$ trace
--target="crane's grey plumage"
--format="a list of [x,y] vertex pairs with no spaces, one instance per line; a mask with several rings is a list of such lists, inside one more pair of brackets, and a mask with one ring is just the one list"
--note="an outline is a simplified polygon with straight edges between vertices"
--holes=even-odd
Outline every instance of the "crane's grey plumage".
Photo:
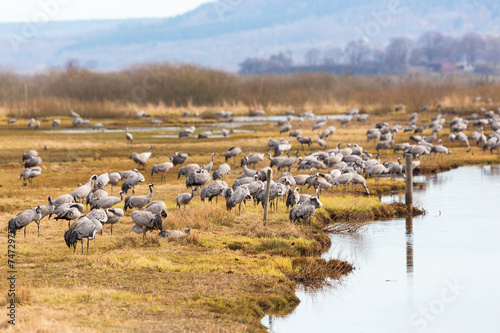
[[154,186],[152,182],[148,185],[149,189],[149,193],[147,195],[137,196],[128,196],[125,198],[124,205],[124,209],[126,212],[128,208],[133,209],[141,209],[152,201],[153,194],[153,190]]
[[[66,203],[56,207],[51,215],[56,215],[55,220],[67,220],[68,222],[68,228],[70,225],[70,221],[74,220],[79,218],[84,211],[84,205],[79,203]],[[49,217],[50,219],[50,214]]]
[[111,236],[112,234],[113,225],[119,222],[124,216],[124,212],[122,209],[116,208],[112,208],[110,209],[106,209],[107,219],[106,224],[110,224],[111,226]]
[[233,208],[237,205],[239,205],[239,214],[241,214],[241,203],[245,202],[248,200],[252,200],[252,196],[250,194],[248,187],[244,185],[242,185],[237,188],[234,191],[231,196],[226,202],[226,206],[227,210],[231,210]]
[[187,227],[183,230],[185,231],[175,230],[173,230],[168,232],[164,231],[159,232],[159,236],[164,238],[175,237],[181,237],[186,236],[190,234],[190,229],[191,228]]
[[184,209],[186,209],[186,205],[190,203],[194,196],[194,192],[196,191],[196,187],[192,187],[192,192],[190,193],[181,193],[177,195],[176,204],[179,208],[184,205]]
[[286,202],[287,209],[289,209],[291,207],[295,207],[298,203],[300,198],[299,189],[300,188],[296,187],[293,189],[291,188],[288,190]]
[[149,211],[135,211],[131,213],[131,217],[135,224],[131,229],[133,231],[140,234],[141,232],[143,235],[143,239],[144,239],[147,231],[159,230],[163,232],[163,218],[167,218],[167,214],[154,214]]
[[128,189],[132,189],[132,193],[135,194],[135,186],[141,182],[144,182],[145,180],[144,176],[135,169],[134,169],[128,178],[126,178],[125,182],[122,183],[121,189],[124,193],[128,193]]
[[251,153],[244,157],[245,161],[244,162],[242,158],[241,164],[242,166],[245,164],[251,164],[255,168],[257,163],[264,160],[264,154],[258,153]]
[[87,205],[91,205],[93,201],[98,199],[107,197],[108,195],[107,191],[105,189],[101,188],[95,188],[87,195],[86,199],[86,203]]
[[185,166],[179,168],[178,175],[178,180],[181,176],[190,174],[190,173],[200,169],[200,166],[197,164],[189,164]]
[[123,199],[123,191],[119,191],[120,198],[112,196],[103,197],[101,198],[97,198],[91,201],[91,210],[98,209],[103,209],[110,208],[121,202]]
[[78,241],[82,241],[82,255],[83,253],[83,238],[87,238],[87,253],[88,255],[89,241],[90,240],[94,239],[95,235],[102,230],[102,224],[107,221],[107,215],[104,211],[100,211],[96,210],[91,215],[90,213],[86,215],[81,217],[71,225],[70,229],[65,232],[64,237],[66,243],[69,248],[73,247],[75,253],[76,249],[76,245]]
[[128,128],[125,128],[126,136],[125,134],[127,141],[129,141],[131,143],[133,142],[134,138],[132,134],[128,132]]
[[234,159],[235,159],[235,157],[242,153],[242,152],[241,148],[237,147],[233,147],[224,153],[226,163],[231,157]]
[[211,179],[212,178],[210,173],[203,169],[199,169],[188,174],[186,178],[186,187],[189,188],[195,186],[193,187],[203,186],[207,184]]
[[206,197],[211,202],[214,197],[217,199],[218,196],[222,194],[222,191],[226,188],[228,188],[228,184],[226,182],[218,180],[215,180],[202,189],[200,196],[201,200],[204,202]]
[[105,188],[109,182],[110,180],[109,173],[106,172],[106,173],[99,175],[96,180],[94,186],[94,188]]
[[183,153],[181,154],[177,152],[175,154],[171,156],[171,162],[172,162],[174,166],[181,164],[183,164],[188,158],[188,154]]
[[289,212],[289,217],[291,222],[304,222],[309,220],[309,223],[315,214],[317,210],[322,207],[322,204],[316,196],[312,196],[296,207],[291,209]]
[[174,166],[172,162],[163,162],[165,163],[156,164],[152,166],[151,173],[151,178],[154,174],[161,173],[161,180],[163,181],[165,178],[165,173]]
[[152,153],[151,151],[152,147],[153,146],[148,146],[148,152],[144,152],[139,154],[135,153],[132,153],[132,157],[131,155],[132,160],[138,164],[138,166],[143,166],[144,168],[146,164],[148,159],[151,157]]
[[79,187],[71,192],[70,193],[73,197],[76,203],[80,200],[84,200],[90,192],[92,190],[94,182],[99,177],[95,174],[90,177],[90,178],[87,182],[87,183]]
[[34,168],[25,169],[21,172],[20,179],[22,178],[26,181],[27,179],[32,185],[32,179],[41,175],[41,168],[39,167],[32,167]]
[[362,185],[365,190],[367,195],[371,194],[370,193],[367,187],[365,178],[359,174],[355,173],[353,173],[351,181],[354,185],[354,190],[356,190],[356,185],[360,184],[361,185]]
[[160,200],[156,200],[158,201],[153,201],[148,204],[144,210],[145,211],[149,211],[154,214],[162,214],[167,215],[167,208],[165,202],[164,202]]
[[214,180],[223,179],[224,176],[230,174],[231,169],[229,165],[225,163],[224,164],[220,164],[216,169],[213,174],[213,178]]
[[42,158],[39,156],[33,156],[26,160],[25,159],[24,166],[26,168],[31,168],[37,166],[42,163]]
[[34,221],[39,225],[39,222],[41,219],[40,207],[38,205],[36,208],[27,210],[20,213],[14,217],[9,220],[8,225],[9,233],[15,235],[18,230],[24,228],[24,233],[26,236],[26,226],[30,223]]
[[110,174],[109,175],[109,184],[111,184],[111,195],[113,191],[113,187],[117,185],[122,178],[122,177],[119,172],[114,172]]
[[211,172],[213,165],[213,163],[214,155],[217,153],[213,152],[211,154],[211,160],[208,164],[204,165],[203,169],[207,171],[207,172]]
[[38,156],[38,152],[36,150],[32,149],[27,152],[22,154],[22,161],[24,162],[26,160],[30,159],[30,158]]

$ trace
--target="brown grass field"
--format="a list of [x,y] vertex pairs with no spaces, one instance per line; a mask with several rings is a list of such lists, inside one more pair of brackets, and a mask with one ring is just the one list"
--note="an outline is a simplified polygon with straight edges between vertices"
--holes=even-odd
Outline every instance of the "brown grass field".
[[[287,314],[299,303],[294,291],[297,283],[320,286],[332,282],[353,269],[349,262],[321,259],[320,255],[331,244],[324,230],[351,231],[371,219],[399,216],[407,213],[399,205],[381,205],[378,195],[405,187],[402,181],[382,180],[377,188],[373,179],[367,181],[372,195],[366,197],[359,187],[355,193],[351,187],[346,195],[341,188],[323,192],[320,198],[324,205],[310,226],[290,223],[283,203],[276,212],[271,210],[268,224],[264,225],[262,208],[247,204],[239,217],[237,210],[226,211],[223,198],[219,203],[202,203],[198,197],[193,199],[185,212],[174,207],[177,193],[187,192],[183,178],[177,179],[178,166],[168,171],[165,185],[160,183],[159,175],[150,176],[151,165],[167,161],[174,152],[189,153],[188,163],[208,164],[212,150],[216,152],[214,166],[224,162],[223,154],[229,147],[238,146],[245,152],[266,152],[268,138],[282,138],[275,124],[247,124],[242,128],[256,132],[232,134],[230,138],[190,139],[159,138],[154,136],[178,132],[134,132],[134,144],[126,142],[124,132],[68,134],[49,132],[53,117],[41,116],[41,130],[26,129],[27,119],[20,119],[13,125],[6,125],[12,111],[5,108],[0,113],[0,211],[4,272],[7,271],[7,221],[20,211],[46,203],[48,195],[54,197],[68,193],[80,183],[85,183],[91,175],[131,169],[137,166],[130,158],[132,152],[144,152],[149,144],[153,146],[153,153],[143,174],[156,188],[153,200],[164,200],[169,210],[164,226],[165,230],[191,228],[191,236],[166,240],[151,234],[146,240],[131,231],[130,211],[116,226],[111,237],[108,226],[90,243],[89,255],[67,249],[63,237],[67,222],[43,219],[40,228],[40,239],[36,234],[36,223],[29,224],[26,239],[19,230],[16,240],[16,284],[17,320],[15,328],[7,324],[5,315],[0,324],[0,330],[51,332],[135,331],[210,332],[258,332],[266,330],[260,323],[263,313]],[[458,144],[450,144],[447,138],[449,132],[446,128],[441,134],[444,143],[454,151],[452,155],[440,157],[423,157],[419,172],[435,172],[469,164],[500,164],[500,156],[475,146],[468,152]],[[342,128],[337,119],[326,122],[338,129],[328,140],[331,148],[337,144],[357,143],[374,153],[376,142],[366,143],[365,131],[379,121],[405,124],[412,110],[373,116],[365,123],[352,122]],[[41,176],[33,180],[33,186],[23,186],[19,176],[21,169],[21,153],[36,148],[43,159]],[[201,118],[180,118],[183,109],[155,107],[146,109],[167,126],[200,125]],[[132,106],[123,116],[100,120],[108,128],[151,126],[149,120],[133,120]],[[213,117],[216,107],[197,108],[205,122],[221,128]],[[0,283],[2,309],[6,312],[8,286],[5,273]],[[304,149],[292,137],[293,147],[303,155],[321,149],[316,143]],[[225,181],[231,184],[242,171],[237,157],[237,166],[230,160],[232,173]],[[303,135],[318,136],[311,131],[312,121],[292,124],[303,131]],[[431,110],[420,114],[419,123],[427,123],[438,111]],[[324,107],[317,113],[329,114],[345,112],[345,108]],[[381,160],[395,160],[397,155],[391,151],[381,152]],[[410,133],[397,133],[396,142],[408,141]],[[62,121],[61,127],[71,127],[72,117],[59,117]],[[136,187],[136,195],[147,194],[146,184]],[[450,120],[457,110],[450,108],[442,111]],[[286,107],[273,106],[271,113],[283,113]],[[232,110],[237,114],[247,114],[248,107]],[[261,168],[269,164],[267,159],[256,166]]]

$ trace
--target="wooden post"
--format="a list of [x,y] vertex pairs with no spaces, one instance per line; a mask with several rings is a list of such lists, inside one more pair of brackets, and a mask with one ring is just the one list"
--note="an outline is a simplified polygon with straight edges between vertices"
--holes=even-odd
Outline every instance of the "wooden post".
[[272,170],[268,168],[267,173],[267,183],[265,200],[264,205],[264,225],[266,225],[267,224],[268,214],[269,198],[270,194],[270,190],[272,174]]
[[413,214],[413,178],[412,159],[412,155],[408,154],[407,156],[406,154],[405,169],[405,202],[407,207],[410,214]]

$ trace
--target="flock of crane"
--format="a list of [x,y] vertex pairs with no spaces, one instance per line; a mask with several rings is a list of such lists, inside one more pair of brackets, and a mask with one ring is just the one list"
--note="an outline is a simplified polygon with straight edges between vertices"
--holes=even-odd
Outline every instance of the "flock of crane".
[[[252,152],[241,158],[240,165],[242,172],[230,186],[223,180],[231,171],[231,167],[227,162],[231,159],[236,167],[236,157],[243,153],[241,148],[233,147],[224,153],[225,161],[214,168],[215,151],[210,154],[210,161],[203,165],[185,164],[189,155],[176,152],[167,162],[151,166],[151,177],[160,173],[162,183],[168,171],[179,165],[178,178],[185,175],[185,185],[191,192],[177,194],[176,204],[179,208],[188,206],[198,192],[202,201],[216,199],[220,196],[226,200],[226,207],[229,211],[237,206],[241,215],[241,205],[251,200],[256,205],[266,206],[266,195],[269,191],[269,208],[277,210],[279,201],[285,202],[291,222],[308,222],[322,205],[320,198],[322,191],[341,185],[346,192],[349,184],[362,186],[366,194],[370,194],[365,178],[374,177],[377,181],[382,176],[404,177],[404,166],[399,158],[395,161],[380,162],[378,154],[374,156],[357,144],[342,146],[339,142],[335,148],[317,151],[301,157],[297,149],[291,157],[292,143],[291,138],[295,138],[300,145],[313,145],[311,137],[304,137],[301,130],[292,130],[292,119],[289,112],[287,121],[278,123],[281,134],[288,132],[291,139],[269,139],[268,150],[272,150],[275,154]],[[81,241],[83,254],[83,239],[87,238],[87,253],[90,242],[106,224],[114,225],[124,217],[127,210],[134,210],[130,216],[134,224],[130,230],[145,236],[148,231],[158,230],[161,237],[183,236],[190,232],[189,226],[183,231],[164,231],[163,220],[168,216],[166,203],[160,200],[153,201],[154,183],[149,183],[149,193],[141,196],[135,196],[135,187],[146,180],[138,169],[145,168],[154,148],[150,145],[147,152],[132,154],[131,158],[137,165],[136,169],[91,176],[87,182],[70,192],[53,199],[49,196],[47,205],[41,205],[22,212],[8,221],[9,232],[15,234],[17,230],[24,228],[32,222],[37,223],[39,236],[40,221],[45,217],[68,221],[68,230],[63,234],[67,247],[76,249],[77,242]],[[448,155],[452,153],[440,140],[437,144],[433,143],[444,128],[445,117],[439,113],[429,124],[417,125],[419,113],[411,114],[407,127],[380,122],[366,132],[367,141],[378,140],[376,147],[377,152],[392,149],[414,157],[412,168],[418,167],[422,156],[432,154]],[[479,113],[473,115],[467,120],[455,117],[450,123],[450,141],[459,141],[471,149],[470,140],[492,151],[500,147],[500,116],[495,111],[482,111],[482,119]],[[24,169],[20,176],[31,183],[33,178],[41,175],[41,159],[35,149],[23,154]],[[327,138],[335,132],[335,126],[329,126],[318,133],[317,143],[322,148],[328,148]],[[399,131],[413,131],[412,144],[407,142],[395,144],[395,139]],[[110,196],[104,187],[111,185],[111,195],[114,186],[118,186],[121,181],[119,197]],[[349,120],[359,116],[363,122],[368,116],[358,114],[357,108],[345,114]],[[191,127],[181,131],[178,137],[190,137],[196,129]],[[468,136],[464,134],[469,122],[480,128]],[[320,119],[313,126],[314,132],[326,126],[326,120]],[[267,192],[268,172],[274,173],[275,167],[280,176],[270,178],[270,188]],[[293,166],[310,172],[307,174],[291,174]],[[257,170],[256,165],[269,158],[269,166]],[[304,186],[314,189],[314,194],[301,193]],[[486,137],[483,127],[488,125],[494,131]],[[133,141],[133,135],[126,130],[126,140]],[[431,128],[431,135],[425,136],[420,134]],[[123,209],[113,208],[123,201]],[[91,208],[86,215],[84,202]]]

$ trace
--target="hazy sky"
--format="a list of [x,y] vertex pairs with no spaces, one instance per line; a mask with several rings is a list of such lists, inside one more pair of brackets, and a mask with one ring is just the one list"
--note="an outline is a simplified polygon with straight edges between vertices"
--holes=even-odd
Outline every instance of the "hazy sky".
[[2,8],[0,11],[0,22],[20,22],[44,20],[48,17],[51,21],[68,20],[103,19],[133,18],[148,17],[166,17],[173,16],[184,13],[195,8],[201,4],[214,1],[215,0],[23,0],[21,1],[8,1],[2,2]]

